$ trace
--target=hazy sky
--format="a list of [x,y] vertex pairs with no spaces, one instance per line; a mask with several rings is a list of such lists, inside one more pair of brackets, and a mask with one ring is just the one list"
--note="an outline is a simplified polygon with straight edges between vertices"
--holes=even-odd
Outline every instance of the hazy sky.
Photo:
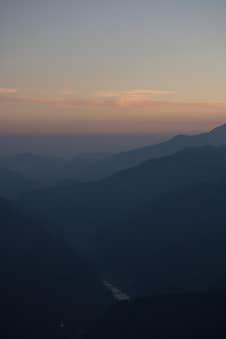
[[220,0],[138,0],[0,0],[0,133],[24,132],[103,133],[117,132],[124,133],[191,131],[203,130],[226,121],[226,0]]

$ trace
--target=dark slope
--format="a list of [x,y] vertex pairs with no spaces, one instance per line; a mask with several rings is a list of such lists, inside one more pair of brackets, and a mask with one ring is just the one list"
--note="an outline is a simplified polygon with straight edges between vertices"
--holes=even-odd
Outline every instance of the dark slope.
[[167,141],[161,143],[140,148],[125,152],[120,153],[107,157],[86,169],[79,173],[79,178],[84,180],[99,179],[110,175],[118,171],[135,166],[149,159],[154,158],[159,158],[165,156],[170,155],[183,149],[189,147],[198,147],[208,145],[226,145],[226,124],[209,131],[211,132],[191,136],[187,135],[179,135]]
[[[54,231],[58,228],[68,241],[76,245],[96,262],[105,277],[132,295],[143,294],[168,290],[207,287],[214,285],[225,273],[226,256],[225,251],[226,236],[225,229],[225,217],[226,188],[224,179],[226,171],[226,147],[202,147],[204,148],[188,149],[168,157],[149,161],[137,167],[117,174],[108,179],[95,183],[58,188],[29,195],[23,202],[34,217],[40,216],[44,219],[48,218],[48,225]],[[215,182],[221,179],[219,183]]]
[[48,225],[53,229],[63,233],[66,238],[81,248],[91,250],[99,245],[103,236],[112,230],[117,233],[119,229],[118,223],[123,226],[123,220],[127,221],[127,216],[138,211],[140,207],[151,202],[163,194],[172,191],[188,187],[202,181],[214,180],[217,178],[224,177],[226,172],[226,147],[214,147],[208,146],[199,148],[185,150],[164,158],[151,160],[131,169],[120,172],[109,178],[95,183],[63,186],[37,192],[34,192],[23,197],[23,206],[31,213],[33,217],[38,217],[42,220],[48,220]]
[[144,339],[153,338],[164,339],[168,338],[181,339],[208,339],[222,339],[226,337],[226,324],[225,319],[226,297],[225,292],[213,293],[215,292],[208,292],[204,293],[197,293],[166,295],[122,303],[115,306],[101,318],[98,324],[93,328],[89,332],[85,339]]
[[60,240],[51,236],[40,228],[32,224],[22,217],[4,200],[0,200],[0,301],[0,317],[1,321],[0,334],[2,338],[13,338],[20,337],[25,339],[36,338],[76,338],[78,331],[88,325],[110,302],[111,298],[96,276],[86,263],[81,260]]
[[119,223],[116,228],[102,231],[102,237],[95,257],[105,274],[110,276],[112,281],[121,286],[130,294],[147,294],[180,290],[215,287],[225,287],[226,265],[226,212],[225,208],[226,200],[226,180],[214,183],[203,183],[190,188],[163,196],[153,204],[131,214],[127,222]]

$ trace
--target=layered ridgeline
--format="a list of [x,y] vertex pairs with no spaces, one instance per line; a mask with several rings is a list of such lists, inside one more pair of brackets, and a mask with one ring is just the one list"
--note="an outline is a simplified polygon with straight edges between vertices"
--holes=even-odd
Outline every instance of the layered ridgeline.
[[18,337],[26,339],[35,338],[77,338],[82,330],[92,322],[111,302],[111,297],[106,289],[86,263],[81,260],[65,243],[25,219],[4,200],[0,200],[0,301],[0,312],[1,324],[0,333],[2,338],[13,338]]
[[178,135],[164,142],[158,144],[150,145],[141,148],[133,149],[129,151],[119,153],[106,157],[103,159],[83,167],[74,168],[74,175],[81,180],[85,180],[98,179],[109,176],[117,171],[132,167],[152,158],[157,158],[169,155],[188,147],[198,147],[206,145],[214,145],[212,146],[226,145],[226,123],[208,132],[197,135]]
[[93,181],[111,175],[116,172],[139,164],[152,158],[158,158],[164,156],[170,155],[187,147],[198,147],[206,145],[221,145],[226,144],[226,124],[206,133],[192,136],[180,135],[162,143],[112,155],[100,154],[91,154],[76,156],[70,159],[65,159],[61,157],[25,153],[5,156],[0,156],[0,183],[1,193],[6,197],[14,197],[19,194],[30,190],[51,185],[55,185],[66,181],[70,183],[82,181]]
[[224,291],[216,293],[210,291],[203,293],[194,293],[165,295],[144,299],[126,302],[116,305],[104,315],[94,327],[90,329],[85,339],[135,339],[156,338],[161,339],[172,338],[179,339],[183,338],[190,339],[224,339],[226,336],[225,310],[226,304],[226,294]]
[[58,232],[65,237],[68,241],[94,260],[108,279],[122,287],[131,294],[148,294],[156,291],[213,286],[225,271],[225,202],[226,190],[224,181],[226,170],[226,147],[205,146],[197,148],[190,148],[159,159],[153,159],[133,168],[118,173],[109,178],[93,183],[74,185],[65,185],[42,191],[32,193],[23,197],[22,204],[34,218],[39,218],[43,221],[48,220],[47,224],[51,231]]

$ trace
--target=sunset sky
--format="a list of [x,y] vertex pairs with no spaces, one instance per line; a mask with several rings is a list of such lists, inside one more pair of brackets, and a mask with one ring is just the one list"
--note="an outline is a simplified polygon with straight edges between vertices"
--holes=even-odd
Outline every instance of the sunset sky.
[[196,132],[226,122],[226,0],[155,0],[63,0],[0,0],[0,133],[131,133]]

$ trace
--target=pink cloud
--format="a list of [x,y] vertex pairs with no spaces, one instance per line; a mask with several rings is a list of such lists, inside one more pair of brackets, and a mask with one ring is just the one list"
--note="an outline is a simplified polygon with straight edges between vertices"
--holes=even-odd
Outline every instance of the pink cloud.
[[180,101],[170,98],[176,94],[176,91],[145,90],[140,89],[114,92],[108,91],[102,91],[85,94],[84,93],[72,92],[77,94],[71,94],[71,92],[65,93],[65,95],[57,96],[43,96],[19,95],[16,93],[16,89],[8,89],[4,91],[0,89],[1,96],[0,97],[1,102],[23,102],[40,104],[61,106],[67,108],[79,108],[86,109],[90,112],[99,110],[100,109],[106,109],[106,112],[118,109],[118,111],[122,110],[140,110],[140,112],[146,112],[145,114],[179,114],[214,113],[226,114],[226,101],[218,102],[204,102]]
[[0,88],[0,94],[14,94],[18,91],[17,90],[16,88]]
[[159,90],[145,89],[132,89],[132,90],[112,91],[101,91],[95,92],[95,94],[94,95],[98,97],[112,98],[131,97],[148,97],[176,95],[176,91]]

